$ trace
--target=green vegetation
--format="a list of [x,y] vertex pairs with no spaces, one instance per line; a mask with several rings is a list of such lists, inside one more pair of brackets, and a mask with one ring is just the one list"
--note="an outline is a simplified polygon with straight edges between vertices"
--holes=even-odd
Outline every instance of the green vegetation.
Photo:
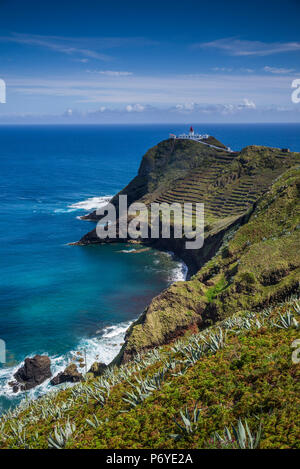
[[207,290],[205,294],[207,299],[209,303],[213,301],[217,296],[220,292],[221,292],[227,287],[227,283],[224,277],[222,276],[220,280],[212,287]]
[[[0,448],[217,448],[300,448],[300,402],[299,365],[292,361],[293,344],[299,339],[300,221],[300,155],[266,147],[250,146],[238,153],[230,154],[190,141],[166,140],[148,151],[142,161],[138,175],[120,194],[127,194],[129,203],[139,200],[145,202],[204,202],[206,230],[203,250],[186,252],[180,239],[158,240],[156,247],[176,251],[196,272],[189,281],[176,282],[156,297],[127,332],[124,345],[120,353],[106,370],[95,365],[94,373],[87,373],[85,382],[50,393],[34,402],[23,402],[19,408],[1,417],[0,424]],[[94,231],[83,237],[82,244],[99,242]]]
[[119,367],[111,367],[99,378],[75,385],[71,388],[53,392],[38,400],[24,403],[21,407],[3,416],[0,422],[1,433],[0,442],[2,448],[218,448],[299,448],[299,396],[300,386],[299,365],[292,362],[292,344],[299,336],[299,323],[300,301],[296,296],[281,304],[256,312],[241,312],[200,333],[187,335],[169,345],[155,349],[143,355],[137,355],[133,361]]
[[297,290],[300,278],[300,167],[290,169],[276,181],[266,194],[258,201],[252,212],[248,217],[248,221],[241,226],[236,226],[226,232],[223,242],[216,255],[199,270],[189,281],[176,283],[155,298],[136,323],[132,325],[120,354],[115,361],[126,360],[136,353],[165,343],[189,329],[194,330],[201,329],[244,309],[252,310],[276,303]]

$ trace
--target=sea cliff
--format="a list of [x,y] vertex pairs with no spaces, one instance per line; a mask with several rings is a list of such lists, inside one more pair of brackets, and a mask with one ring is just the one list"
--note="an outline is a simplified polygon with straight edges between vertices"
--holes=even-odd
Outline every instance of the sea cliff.
[[[139,239],[141,243],[160,249],[171,251],[184,260],[189,269],[189,281],[177,282],[156,297],[127,332],[124,345],[113,363],[119,363],[133,358],[135,354],[169,342],[189,330],[200,330],[242,309],[262,307],[284,298],[296,290],[299,279],[299,237],[297,211],[299,207],[299,182],[296,170],[291,169],[300,162],[300,153],[287,153],[280,149],[250,145],[239,152],[227,153],[221,143],[214,139],[219,149],[212,148],[195,142],[169,139],[158,144],[144,155],[137,176],[111,200],[117,208],[119,195],[128,195],[128,204],[139,201],[147,205],[153,202],[181,203],[186,202],[203,202],[205,209],[205,240],[202,249],[185,249],[185,239]],[[101,243],[94,229],[82,238],[78,244]],[[85,219],[97,220],[101,218],[94,212]],[[105,240],[105,242],[129,241],[127,239]],[[289,181],[288,190],[283,181]]]

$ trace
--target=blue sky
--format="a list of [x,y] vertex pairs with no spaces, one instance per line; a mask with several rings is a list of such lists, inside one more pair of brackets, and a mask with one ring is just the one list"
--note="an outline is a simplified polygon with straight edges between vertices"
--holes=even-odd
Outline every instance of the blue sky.
[[127,1],[69,1],[0,0],[0,79],[5,80],[7,93],[5,104],[0,104],[0,123],[13,122],[27,123],[36,122],[110,122],[300,122],[300,105],[291,101],[291,82],[300,76],[300,0],[244,1],[194,1],[184,2],[164,0],[147,2]]

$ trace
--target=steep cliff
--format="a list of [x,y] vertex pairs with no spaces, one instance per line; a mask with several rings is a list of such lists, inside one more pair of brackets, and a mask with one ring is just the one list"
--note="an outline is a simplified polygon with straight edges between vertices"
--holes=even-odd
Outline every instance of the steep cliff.
[[131,326],[126,335],[125,344],[113,363],[129,360],[138,352],[169,342],[175,337],[183,334],[190,329],[194,330],[202,329],[241,310],[254,310],[282,300],[298,290],[300,278],[300,167],[289,170],[276,181],[265,195],[255,204],[247,222],[226,232],[222,245],[217,254],[208,262],[188,281],[175,283],[155,298],[135,323]]
[[[256,308],[285,297],[296,289],[299,281],[299,193],[299,171],[291,168],[300,162],[300,153],[286,153],[279,149],[256,146],[250,146],[237,153],[230,153],[191,141],[166,140],[149,150],[143,158],[138,174],[122,191],[113,198],[113,202],[117,207],[119,194],[127,194],[129,204],[135,201],[167,203],[202,202],[205,208],[205,241],[202,249],[185,250],[185,239],[141,239],[140,241],[159,249],[172,250],[188,264],[191,280],[184,282],[176,283],[156,297],[127,332],[124,346],[114,363],[129,360],[138,352],[166,343],[190,329],[195,330],[203,328],[239,310]],[[95,229],[82,238],[79,244],[99,243]],[[120,242],[117,238],[105,242]]]

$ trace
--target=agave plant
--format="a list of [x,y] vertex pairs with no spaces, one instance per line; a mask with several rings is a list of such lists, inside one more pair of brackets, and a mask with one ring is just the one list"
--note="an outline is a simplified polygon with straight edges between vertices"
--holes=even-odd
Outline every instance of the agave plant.
[[257,449],[260,443],[262,431],[261,422],[259,425],[259,429],[255,434],[250,431],[247,421],[245,420],[244,425],[241,419],[239,419],[236,427],[232,425],[233,437],[229,429],[226,425],[223,432],[223,436],[220,436],[219,433],[215,432],[215,437],[217,441],[219,441],[222,446],[228,446],[228,444],[236,444],[239,449]]
[[18,446],[27,448],[26,447],[26,431],[24,423],[20,422],[22,421],[17,421],[15,425],[11,423],[10,424],[10,428],[11,432],[16,439],[17,441]]
[[177,353],[182,351],[184,344],[182,340],[175,342],[175,344],[171,347],[171,351],[176,354]]
[[266,308],[262,311],[262,315],[265,317],[269,317],[272,311],[272,307],[268,307],[270,308]]
[[171,373],[171,375],[176,377],[179,376],[184,376],[188,369],[188,366],[180,369],[176,372]]
[[294,311],[298,314],[300,314],[300,301],[298,300],[299,301],[295,301],[293,305],[293,307]]
[[126,392],[126,397],[121,398],[125,401],[123,402],[125,402],[129,403],[131,407],[135,407],[143,402],[148,395],[141,392],[141,391],[138,387],[137,392],[137,394],[133,392]]
[[210,342],[208,342],[209,349],[214,353],[221,349],[225,346],[225,338],[222,330],[219,326],[218,330],[219,332],[214,334],[210,334]]
[[52,449],[64,449],[67,443],[71,438],[76,429],[76,427],[74,423],[70,423],[68,419],[65,427],[61,427],[59,428],[55,427],[53,436],[50,435],[48,438],[48,447]]
[[170,437],[177,440],[183,437],[188,437],[193,434],[197,429],[201,411],[197,406],[197,404],[195,404],[192,414],[191,415],[189,411],[187,405],[184,411],[180,410],[180,416],[183,423],[179,423],[175,418],[173,419],[180,431],[180,433],[170,434]]
[[8,435],[4,432],[5,422],[2,422],[0,425],[0,438],[5,441],[8,437]]
[[[103,422],[99,420],[95,414],[93,414],[91,418],[92,419],[86,419],[86,421],[88,424],[89,425],[96,430],[102,425],[103,425]],[[106,417],[105,423],[109,421],[108,417],[107,419]]]
[[294,327],[298,328],[299,325],[298,322],[290,312],[288,312],[283,315],[281,313],[279,316],[280,319],[279,322],[274,324],[274,326],[283,329],[287,329],[290,327]]
[[97,402],[103,407],[105,402],[105,397],[102,391],[99,390],[91,387],[87,387],[86,392],[87,399],[90,398],[94,399]]

